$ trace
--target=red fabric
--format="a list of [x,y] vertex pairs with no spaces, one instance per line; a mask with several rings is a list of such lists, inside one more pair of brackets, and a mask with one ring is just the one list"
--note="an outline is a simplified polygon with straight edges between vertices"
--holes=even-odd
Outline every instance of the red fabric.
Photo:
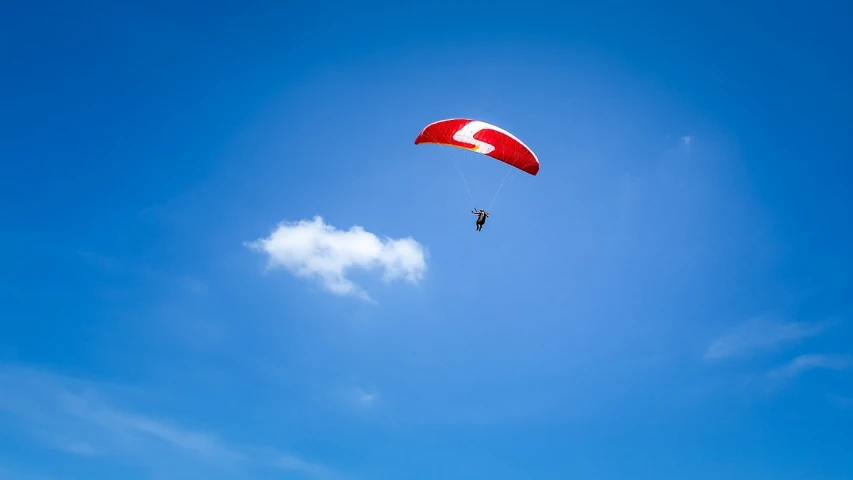
[[[494,148],[491,152],[478,152],[513,166],[527,173],[535,176],[538,172],[540,167],[537,157],[528,147],[518,140],[507,134],[492,128],[499,128],[486,123],[478,122],[481,129],[472,135],[474,139],[484,143]],[[423,143],[445,145],[472,150],[476,152],[477,145],[457,140],[453,137],[474,121],[469,119],[449,119],[433,123],[424,128],[415,140],[415,144]]]

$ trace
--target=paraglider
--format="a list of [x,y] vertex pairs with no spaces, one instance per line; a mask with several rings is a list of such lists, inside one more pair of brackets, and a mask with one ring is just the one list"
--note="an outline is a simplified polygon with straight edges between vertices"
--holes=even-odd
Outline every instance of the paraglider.
[[489,215],[485,210],[481,209],[479,211],[475,208],[471,213],[478,215],[476,226],[476,231],[481,231],[482,227]]
[[[534,177],[538,174],[540,167],[539,161],[535,153],[516,136],[502,128],[482,121],[462,118],[454,118],[437,121],[426,126],[415,139],[414,144],[429,144],[454,147],[479,153],[509,165],[517,174],[520,170]],[[474,209],[472,213],[477,214],[477,231],[481,230],[484,223],[489,216],[488,212],[501,189],[510,179],[512,175],[507,175],[500,185],[487,209]],[[462,177],[470,200],[474,203],[464,175],[457,164],[453,162]]]

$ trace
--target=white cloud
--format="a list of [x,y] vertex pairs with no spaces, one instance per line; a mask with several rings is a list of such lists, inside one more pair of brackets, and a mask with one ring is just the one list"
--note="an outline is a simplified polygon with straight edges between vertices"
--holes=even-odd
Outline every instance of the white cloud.
[[853,370],[853,355],[823,354],[800,355],[784,366],[770,372],[770,377],[779,380],[785,380],[794,378],[809,370],[818,369],[841,370]]
[[769,351],[822,333],[830,324],[826,322],[807,323],[803,322],[783,322],[762,317],[757,317],[734,328],[724,335],[713,341],[706,350],[705,357],[714,360],[747,355],[761,351]]
[[[0,421],[15,428],[4,428],[4,434],[11,435],[16,431],[44,447],[73,455],[132,463],[158,473],[173,477],[187,476],[180,472],[192,471],[211,479],[213,472],[233,478],[240,472],[269,468],[297,471],[317,479],[334,477],[332,470],[270,447],[238,445],[230,443],[211,433],[179,425],[172,421],[118,407],[115,397],[119,391],[115,386],[57,375],[38,369],[0,365]],[[206,469],[211,475],[201,474],[199,469]]]
[[354,226],[347,230],[338,230],[333,226],[326,224],[320,216],[315,216],[312,221],[304,220],[293,223],[281,223],[268,237],[247,243],[248,248],[268,254],[270,268],[283,268],[300,277],[319,280],[328,291],[340,295],[351,295],[369,299],[367,293],[346,276],[351,269],[381,270],[383,280],[388,281],[402,279],[414,283],[423,278],[426,267],[424,247],[410,237],[397,239],[383,239],[359,226]]

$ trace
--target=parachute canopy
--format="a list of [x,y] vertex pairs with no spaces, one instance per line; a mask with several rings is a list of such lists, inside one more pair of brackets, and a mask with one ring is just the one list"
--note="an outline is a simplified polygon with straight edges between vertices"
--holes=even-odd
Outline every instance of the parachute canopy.
[[481,121],[459,118],[442,120],[427,125],[415,139],[415,145],[423,143],[452,146],[483,154],[508,164],[534,176],[538,173],[540,167],[538,159],[533,151],[520,140],[509,132],[494,125]]

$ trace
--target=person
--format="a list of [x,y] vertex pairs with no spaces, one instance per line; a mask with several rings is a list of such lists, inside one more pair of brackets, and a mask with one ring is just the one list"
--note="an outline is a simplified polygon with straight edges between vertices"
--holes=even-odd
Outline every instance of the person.
[[476,231],[480,231],[485,222],[489,215],[485,210],[481,209],[479,211],[475,208],[471,213],[478,215],[476,223]]

